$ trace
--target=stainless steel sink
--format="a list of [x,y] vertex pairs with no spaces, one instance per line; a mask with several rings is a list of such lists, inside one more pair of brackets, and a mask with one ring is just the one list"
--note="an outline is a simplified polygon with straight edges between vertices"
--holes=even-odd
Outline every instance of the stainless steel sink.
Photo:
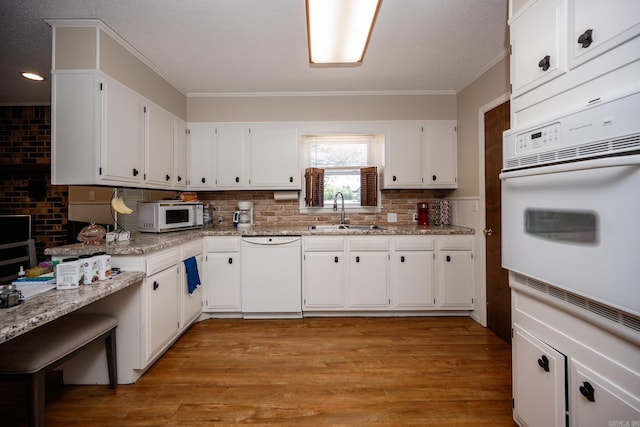
[[339,231],[343,232],[348,231],[379,230],[384,230],[384,228],[374,224],[355,225],[349,224],[332,224],[330,225],[309,225],[307,230],[316,231]]

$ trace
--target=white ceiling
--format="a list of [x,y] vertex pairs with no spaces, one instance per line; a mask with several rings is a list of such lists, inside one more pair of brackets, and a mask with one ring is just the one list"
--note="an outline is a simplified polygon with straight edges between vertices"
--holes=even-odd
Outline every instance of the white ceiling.
[[[305,0],[0,0],[0,104],[6,105],[50,103],[51,30],[44,19],[99,19],[133,46],[162,72],[165,78],[185,94],[205,93],[220,94],[324,93],[328,92],[407,93],[457,92],[505,55],[508,44],[507,17],[507,0],[383,0],[362,66],[333,68],[311,67],[308,62]],[[29,83],[18,75],[23,70],[37,71],[48,77],[44,83]]]

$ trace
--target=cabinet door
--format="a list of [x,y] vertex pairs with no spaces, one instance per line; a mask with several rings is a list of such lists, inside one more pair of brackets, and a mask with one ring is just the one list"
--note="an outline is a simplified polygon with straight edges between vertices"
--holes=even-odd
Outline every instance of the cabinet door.
[[440,274],[439,287],[439,296],[438,305],[442,307],[451,308],[473,308],[473,265],[472,252],[468,251],[439,251],[438,256],[438,266]]
[[457,142],[456,121],[432,121],[425,125],[425,130],[424,134],[425,140],[425,176],[424,178],[425,186],[431,188],[457,188]]
[[434,251],[404,251],[393,253],[391,263],[391,272],[392,302],[394,307],[400,309],[416,309],[434,306],[435,302],[434,291]]
[[344,308],[344,289],[345,265],[344,252],[305,252],[304,256],[303,273],[303,304],[305,309],[340,309]]
[[254,188],[277,189],[299,189],[301,170],[299,154],[300,140],[297,127],[255,127],[250,128],[249,141],[249,158],[250,186]]
[[[573,68],[600,55],[616,47],[630,39],[640,34],[640,3],[636,0],[616,0],[608,2],[605,8],[601,0],[576,0],[569,3],[569,66]],[[578,41],[584,33],[583,41],[589,36],[593,41],[584,43]],[[630,62],[638,57],[628,57]]]
[[175,119],[174,122],[174,157],[173,186],[177,189],[185,189],[187,184],[187,137],[186,124],[183,120]]
[[520,425],[534,427],[556,427],[565,426],[565,356],[529,333],[518,325],[514,324],[514,334],[512,342],[513,364],[512,372],[513,378],[513,408],[514,418]]
[[[516,97],[537,87],[563,74],[566,68],[565,30],[566,26],[566,0],[536,0],[510,23],[511,28],[510,32],[512,53],[511,54],[511,67],[512,97]],[[541,63],[548,56],[548,68],[545,70]]]
[[146,292],[147,296],[146,302],[147,314],[146,331],[147,344],[146,359],[148,360],[156,355],[168,341],[172,339],[178,331],[179,325],[179,312],[178,275],[177,264],[172,267],[164,270],[145,279]]
[[174,141],[174,119],[172,115],[154,104],[148,103],[146,108],[147,112],[147,129],[145,149],[146,158],[145,179],[145,183],[157,186],[162,186],[165,188],[172,185],[173,181]]
[[141,184],[143,178],[144,126],[145,121],[144,104],[141,98],[126,88],[112,81],[105,79],[102,82],[102,99],[103,105],[101,159],[101,180],[105,180],[133,184]]
[[215,164],[213,161],[213,154],[215,149],[214,138],[214,128],[210,127],[193,127],[189,129],[188,142],[188,151],[189,180],[188,185],[190,189],[212,189],[216,186],[214,184],[215,176]]
[[350,296],[349,303],[352,308],[374,308],[387,307],[389,304],[388,281],[388,259],[389,257],[387,252],[354,252],[350,252],[349,273],[349,292]]
[[180,268],[182,272],[180,286],[181,309],[180,324],[181,329],[186,327],[191,324],[192,321],[195,320],[202,311],[203,302],[204,274],[202,262],[202,253],[198,253],[196,254],[188,254],[187,257],[193,256],[195,257],[199,275],[201,280],[201,285],[195,289],[193,293],[189,294],[186,270],[184,263],[181,264]]
[[[609,380],[588,368],[574,359],[571,359],[571,383],[569,388],[570,412],[571,425],[583,427],[617,425],[631,425],[635,422],[640,424],[640,389],[630,389],[626,391],[619,387]],[[626,372],[621,374],[628,376],[633,374]],[[635,396],[628,392],[636,392]]]
[[388,139],[385,143],[385,160],[384,183],[384,188],[417,188],[422,187],[423,183],[422,177],[423,140],[423,126],[419,123],[398,123],[389,125],[388,130]]
[[233,188],[242,187],[247,185],[247,179],[245,169],[245,138],[246,128],[239,126],[220,126],[215,129],[216,147],[216,186],[219,188]]
[[241,299],[241,271],[240,256],[238,252],[219,252],[221,253],[207,252],[205,261],[207,293],[207,308],[213,311],[222,311],[239,312],[242,310]]

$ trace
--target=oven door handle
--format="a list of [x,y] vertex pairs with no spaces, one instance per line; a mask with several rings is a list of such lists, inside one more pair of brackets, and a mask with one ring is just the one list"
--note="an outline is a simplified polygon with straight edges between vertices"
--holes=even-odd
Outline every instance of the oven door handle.
[[537,167],[513,171],[503,172],[498,176],[502,180],[512,178],[569,172],[593,169],[614,167],[627,166],[640,166],[640,154],[633,155],[610,157],[588,160],[577,162],[565,163],[547,166]]

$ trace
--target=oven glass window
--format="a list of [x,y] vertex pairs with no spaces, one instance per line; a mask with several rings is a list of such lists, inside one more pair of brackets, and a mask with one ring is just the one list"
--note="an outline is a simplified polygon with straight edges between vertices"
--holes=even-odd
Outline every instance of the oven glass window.
[[541,238],[554,241],[590,245],[596,245],[598,241],[599,228],[598,223],[598,217],[595,212],[587,211],[568,211],[537,209],[525,209],[525,233]]
[[166,225],[172,224],[189,223],[189,209],[168,209],[165,211],[166,221]]

